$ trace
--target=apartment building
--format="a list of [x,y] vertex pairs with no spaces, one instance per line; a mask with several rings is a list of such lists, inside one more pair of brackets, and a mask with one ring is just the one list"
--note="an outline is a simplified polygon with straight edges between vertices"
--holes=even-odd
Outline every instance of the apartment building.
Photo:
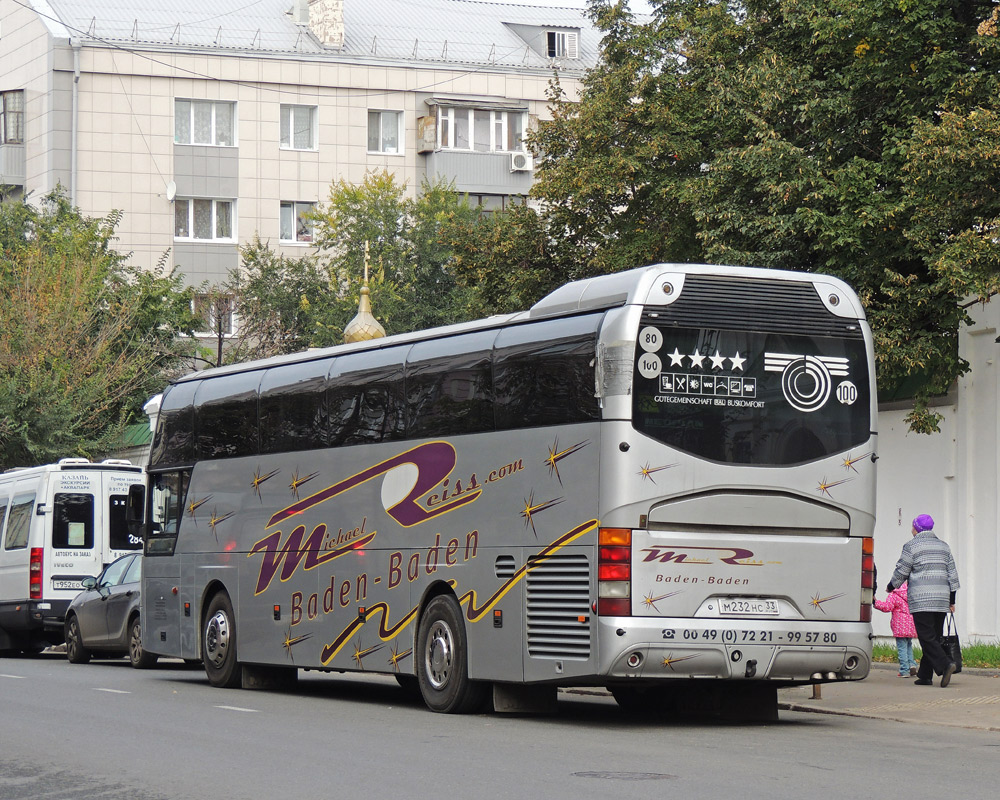
[[548,114],[546,91],[554,73],[572,98],[586,69],[597,62],[600,36],[580,9],[473,0],[217,0],[210,4],[188,0],[3,0],[0,4],[0,189],[7,198],[39,197],[61,184],[84,214],[100,217],[117,208],[125,213],[118,230],[121,249],[133,253],[133,264],[154,266],[165,252],[191,285],[220,282],[239,261],[238,246],[256,234],[293,258],[308,252],[313,234],[302,212],[327,198],[334,181],[361,182],[368,170],[388,169],[414,193],[425,179],[446,178],[475,202],[492,209],[521,200],[533,181],[533,159],[525,144],[525,133]]

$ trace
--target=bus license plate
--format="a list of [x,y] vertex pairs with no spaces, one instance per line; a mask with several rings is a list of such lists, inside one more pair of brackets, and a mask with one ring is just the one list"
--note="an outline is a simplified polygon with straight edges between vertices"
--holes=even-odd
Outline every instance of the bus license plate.
[[770,599],[725,598],[720,600],[719,610],[721,614],[736,616],[777,616],[779,612],[777,601]]

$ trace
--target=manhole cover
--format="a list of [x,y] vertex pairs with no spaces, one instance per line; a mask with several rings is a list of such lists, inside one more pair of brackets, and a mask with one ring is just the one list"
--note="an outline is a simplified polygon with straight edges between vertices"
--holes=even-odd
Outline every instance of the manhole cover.
[[644,781],[673,779],[678,776],[668,774],[639,772],[622,772],[597,771],[593,772],[578,772],[572,774],[577,777],[627,781]]

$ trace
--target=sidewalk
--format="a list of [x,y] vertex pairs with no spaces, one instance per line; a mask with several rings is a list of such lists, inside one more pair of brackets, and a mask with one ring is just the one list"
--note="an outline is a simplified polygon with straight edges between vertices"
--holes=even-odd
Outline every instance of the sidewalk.
[[806,686],[779,690],[779,709],[835,714],[906,722],[988,730],[1000,732],[1000,670],[966,669],[954,675],[948,687],[942,690],[939,685],[940,677],[935,677],[934,686],[915,686],[912,678],[898,678],[896,664],[876,664],[867,678],[859,682],[826,683],[818,686],[820,698],[813,699],[814,687]]

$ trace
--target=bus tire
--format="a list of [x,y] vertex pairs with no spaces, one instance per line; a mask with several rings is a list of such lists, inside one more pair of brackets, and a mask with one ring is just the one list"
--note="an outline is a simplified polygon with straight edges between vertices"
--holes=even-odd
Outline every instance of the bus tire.
[[154,666],[157,662],[158,657],[154,654],[150,653],[142,647],[141,623],[138,615],[131,622],[129,627],[128,654],[131,666],[137,669],[148,669]]
[[66,621],[66,632],[65,636],[66,644],[66,654],[69,662],[75,664],[85,664],[89,662],[91,658],[91,652],[83,646],[82,639],[77,618],[74,614]]
[[425,703],[430,710],[440,713],[471,713],[483,707],[488,693],[489,684],[470,680],[468,676],[468,662],[467,639],[460,606],[452,595],[439,595],[430,601],[421,616],[417,634],[417,658],[416,669],[419,688]]
[[230,599],[224,591],[214,595],[208,606],[202,638],[202,650],[204,667],[210,684],[220,688],[235,688],[241,686],[242,674],[237,658],[237,649],[235,617]]

